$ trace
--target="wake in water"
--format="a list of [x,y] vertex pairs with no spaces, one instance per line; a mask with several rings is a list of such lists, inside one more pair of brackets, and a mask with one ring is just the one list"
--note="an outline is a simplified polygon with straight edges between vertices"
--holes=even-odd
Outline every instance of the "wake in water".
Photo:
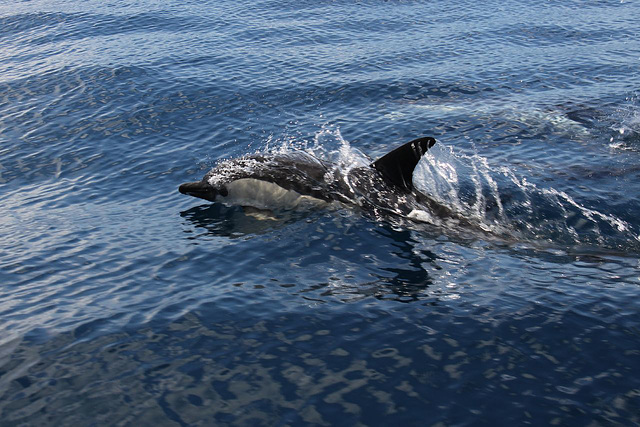
[[566,245],[593,245],[616,250],[637,250],[640,246],[640,237],[632,225],[616,216],[581,203],[565,191],[558,190],[550,186],[541,186],[531,182],[525,177],[518,176],[514,170],[507,166],[491,167],[487,159],[477,154],[471,155],[456,153],[452,147],[439,145],[426,154],[415,172],[414,181],[418,189],[458,212],[463,212],[483,230],[501,236],[511,236],[521,240],[535,240]]

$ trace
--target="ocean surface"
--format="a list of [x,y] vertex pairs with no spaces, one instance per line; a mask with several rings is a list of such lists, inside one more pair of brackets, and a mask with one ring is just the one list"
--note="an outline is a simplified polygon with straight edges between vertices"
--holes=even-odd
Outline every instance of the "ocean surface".
[[[33,0],[0,2],[0,425],[5,426],[65,425],[164,426],[247,425],[632,425],[640,422],[640,2],[632,0],[575,1],[355,1],[223,0],[154,2]],[[257,211],[191,198],[176,191],[181,182],[198,180],[221,160],[253,154],[306,152],[344,169],[370,161],[421,135],[439,140],[414,171],[414,186],[469,221],[435,224],[344,205],[323,209]]]

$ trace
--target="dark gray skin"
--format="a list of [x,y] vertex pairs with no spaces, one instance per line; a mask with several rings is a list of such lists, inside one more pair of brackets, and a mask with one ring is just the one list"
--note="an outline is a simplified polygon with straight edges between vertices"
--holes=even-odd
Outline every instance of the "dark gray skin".
[[[215,202],[218,195],[227,196],[227,191],[224,185],[243,178],[251,178],[274,183],[285,189],[295,191],[300,194],[307,195],[329,202],[336,200],[347,202],[349,201],[340,199],[342,194],[331,182],[326,182],[324,178],[326,174],[330,173],[330,165],[302,152],[285,154],[265,155],[260,154],[247,156],[241,158],[225,160],[205,175],[201,181],[182,184],[178,189],[181,193]],[[210,185],[211,177],[216,177],[216,186]]]
[[182,184],[178,189],[182,193],[214,202],[218,197],[227,195],[226,185],[234,181],[245,178],[251,178],[276,184],[282,188],[329,202],[338,202],[348,205],[358,206],[366,210],[381,214],[391,214],[406,217],[413,211],[418,210],[426,211],[437,217],[461,220],[460,216],[414,189],[411,181],[414,168],[423,154],[436,142],[433,138],[420,138],[404,145],[389,153],[367,167],[359,167],[349,170],[345,176],[330,164],[303,152],[269,155],[258,154],[236,159],[225,160],[205,175],[201,181]]

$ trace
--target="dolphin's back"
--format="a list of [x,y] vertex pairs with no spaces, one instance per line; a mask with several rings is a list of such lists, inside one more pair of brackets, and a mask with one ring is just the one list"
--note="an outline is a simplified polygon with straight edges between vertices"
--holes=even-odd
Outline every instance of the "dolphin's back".
[[285,153],[269,155],[257,154],[234,159],[225,160],[209,172],[203,179],[215,188],[221,188],[232,182],[244,179],[252,179],[272,183],[289,190],[326,201],[332,201],[336,199],[336,195],[330,187],[330,182],[326,179],[330,169],[328,164],[304,152]]

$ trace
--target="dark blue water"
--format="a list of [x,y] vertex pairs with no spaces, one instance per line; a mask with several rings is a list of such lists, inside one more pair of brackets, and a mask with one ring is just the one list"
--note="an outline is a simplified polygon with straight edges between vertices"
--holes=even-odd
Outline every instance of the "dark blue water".
[[[0,3],[0,425],[469,425],[632,425],[640,422],[640,25],[640,6],[635,1],[432,1],[217,1],[200,2],[34,1]],[[256,214],[242,208],[212,204],[177,193],[178,184],[199,178],[219,160],[255,152],[304,150],[344,165],[380,156],[401,143],[426,134],[439,140],[414,173],[415,185],[470,220],[472,227],[388,218],[350,208]]]

